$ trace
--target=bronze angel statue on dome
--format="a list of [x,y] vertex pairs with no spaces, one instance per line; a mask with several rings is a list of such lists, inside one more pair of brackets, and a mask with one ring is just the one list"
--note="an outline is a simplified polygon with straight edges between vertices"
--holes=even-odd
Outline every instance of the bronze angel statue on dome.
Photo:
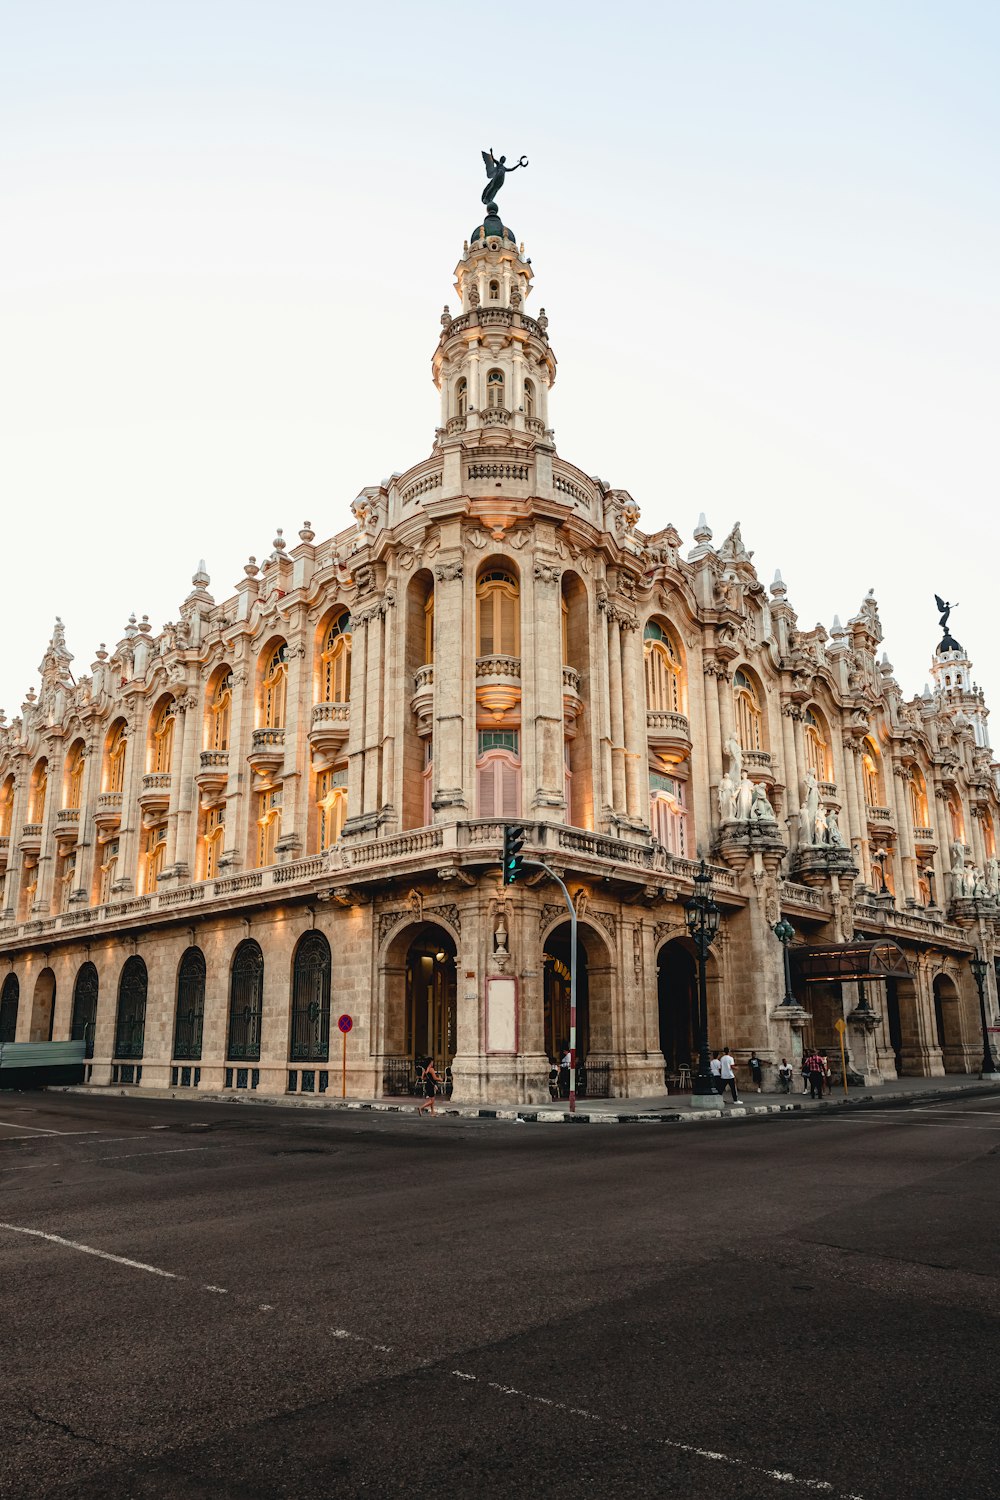
[[941,616],[939,623],[943,631],[947,632],[948,628],[948,621],[951,610],[959,606],[954,604],[945,601],[935,593],[936,604]]
[[518,162],[508,168],[504,154],[497,160],[491,149],[481,152],[488,179],[488,183],[482,194],[481,201],[488,206],[492,203],[503,185],[506,174],[529,164],[527,158],[522,155]]

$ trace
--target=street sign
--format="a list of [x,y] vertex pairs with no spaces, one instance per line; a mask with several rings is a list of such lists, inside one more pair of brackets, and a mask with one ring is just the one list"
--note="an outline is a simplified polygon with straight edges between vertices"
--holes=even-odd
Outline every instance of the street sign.
[[348,1014],[342,1014],[338,1020],[338,1027],[342,1033],[346,1033],[350,1032],[353,1026],[353,1018]]
[[342,1098],[346,1098],[346,1059],[347,1037],[353,1026],[353,1020],[351,1016],[345,1013],[340,1016],[337,1023],[339,1029],[342,1034]]
[[842,1035],[846,1029],[846,1023],[842,1018],[838,1018],[834,1023],[835,1029]]

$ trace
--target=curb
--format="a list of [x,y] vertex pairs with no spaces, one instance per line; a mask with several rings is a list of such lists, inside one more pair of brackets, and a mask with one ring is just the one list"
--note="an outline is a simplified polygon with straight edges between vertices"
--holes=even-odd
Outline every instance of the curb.
[[[808,1110],[800,1103],[746,1104],[694,1111],[571,1112],[538,1107],[445,1105],[438,1113],[452,1117],[537,1124],[606,1125],[652,1124],[712,1124],[725,1120],[741,1123],[772,1117],[794,1115],[801,1119],[830,1115],[843,1110],[879,1110],[909,1106],[916,1101],[934,1103],[960,1098],[997,1096],[1000,1092],[999,1084],[979,1081],[967,1085],[886,1095],[871,1093],[845,1098],[824,1100]],[[197,1103],[259,1104],[277,1108],[404,1114],[415,1114],[416,1104],[381,1100],[324,1100],[297,1096],[259,1095],[227,1092],[205,1092],[165,1088],[158,1089],[129,1086],[64,1085],[51,1088],[47,1092],[142,1099],[174,1099]]]

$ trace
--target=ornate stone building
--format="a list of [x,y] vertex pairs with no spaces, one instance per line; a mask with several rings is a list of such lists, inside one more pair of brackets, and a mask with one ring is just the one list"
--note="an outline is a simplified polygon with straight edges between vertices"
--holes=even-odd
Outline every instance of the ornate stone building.
[[[568,921],[556,887],[541,875],[504,892],[498,881],[503,819],[517,820],[574,893],[581,930],[580,1045],[590,1094],[653,1095],[692,1061],[694,966],[683,913],[703,851],[723,920],[709,963],[710,1040],[775,1062],[809,1042],[836,1049],[835,1020],[845,1016],[852,1067],[866,1078],[979,1070],[981,1017],[967,962],[975,947],[989,959],[987,1012],[996,1015],[997,785],[982,700],[963,650],[946,631],[923,696],[905,701],[884,655],[877,604],[870,593],[846,625],[801,630],[780,575],[765,589],[736,526],[717,548],[703,517],[686,552],[674,527],[642,532],[635,500],[558,456],[548,408],[557,370],[544,311],[528,314],[533,269],[510,231],[490,212],[462,251],[432,364],[442,412],[429,457],[355,499],[349,527],[324,539],[306,522],[292,547],[279,534],[262,565],[250,558],[232,595],[217,602],[201,566],[176,621],[155,634],[145,616],[76,679],[59,623],[20,715],[0,729],[0,1039],[85,1038],[93,1082],[266,1091],[340,1091],[339,1014],[354,1019],[346,1047],[348,1093],[367,1097],[403,1087],[416,1055],[453,1068],[456,1099],[537,1101],[547,1097],[547,1061],[567,1039]],[[786,1005],[779,916],[795,927],[790,976],[798,1004]]]

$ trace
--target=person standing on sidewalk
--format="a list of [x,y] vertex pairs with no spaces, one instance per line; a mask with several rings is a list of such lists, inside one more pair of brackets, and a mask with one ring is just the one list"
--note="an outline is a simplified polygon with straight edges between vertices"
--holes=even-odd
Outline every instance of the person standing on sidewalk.
[[810,1091],[810,1076],[809,1061],[813,1050],[811,1047],[804,1052],[801,1067],[801,1074],[803,1083],[802,1092],[803,1096],[808,1095]]
[[721,1072],[721,1064],[718,1051],[712,1053],[710,1064],[710,1073],[715,1091],[721,1096],[723,1092]]
[[720,1092],[724,1100],[727,1087],[730,1090],[733,1104],[738,1105],[740,1101],[738,1096],[735,1072],[735,1060],[727,1046],[724,1050],[720,1060],[721,1086]]
[[814,1048],[810,1053],[807,1062],[809,1076],[810,1094],[811,1099],[821,1099],[823,1094],[823,1088],[825,1073],[824,1059]]
[[758,1093],[762,1093],[762,1069],[763,1065],[759,1057],[754,1050],[749,1060],[749,1065],[751,1077],[751,1082],[755,1086]]

